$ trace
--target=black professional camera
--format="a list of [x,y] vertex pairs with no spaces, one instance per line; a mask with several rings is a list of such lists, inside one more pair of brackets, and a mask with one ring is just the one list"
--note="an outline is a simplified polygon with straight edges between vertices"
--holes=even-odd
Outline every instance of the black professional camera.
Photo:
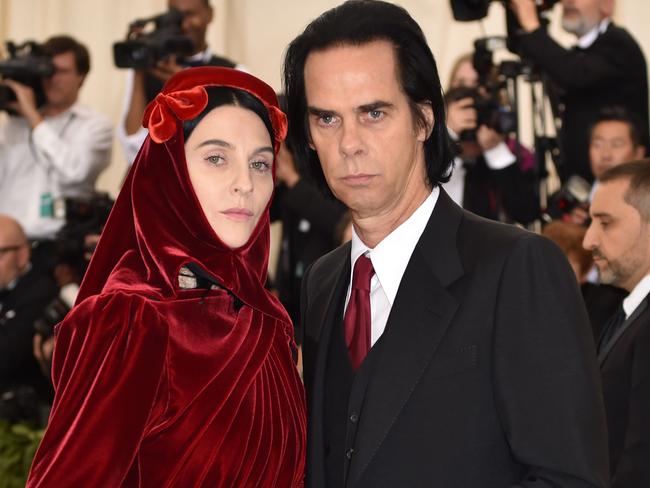
[[[521,27],[514,13],[509,7],[509,0],[450,0],[453,15],[455,20],[460,21],[473,21],[480,20],[487,16],[489,6],[492,1],[500,1],[504,6],[506,10],[506,21],[508,38],[507,45],[511,52],[519,54],[518,37]],[[545,26],[544,14],[552,8],[560,0],[536,0],[536,4],[538,16]]]
[[[449,90],[446,95],[447,102],[456,101],[465,98],[472,98],[474,107],[477,113],[477,126],[484,125],[492,129],[501,134],[507,134],[515,130],[517,122],[517,115],[508,108],[502,105],[497,94],[488,92],[484,92],[479,88],[460,87]],[[471,135],[460,138],[466,140],[475,140],[475,130],[471,131],[466,131]]]
[[[50,77],[54,74],[55,69],[51,59],[43,54],[42,46],[33,41],[27,41],[19,46],[8,40],[6,47],[9,57],[0,61],[0,77],[11,79],[31,87],[35,93],[37,106],[42,106],[45,102],[45,95],[41,83],[42,79]],[[16,100],[16,96],[8,86],[0,85],[0,110],[7,110],[7,103]]]
[[[115,65],[119,68],[148,69],[154,66],[158,62],[171,55],[185,56],[190,54],[195,50],[191,39],[183,34],[181,27],[183,19],[182,13],[176,9],[172,8],[166,12],[146,19],[139,19],[130,24],[127,40],[123,42],[118,42],[113,45],[114,59]],[[154,27],[148,32],[144,32],[149,27]]]
[[[55,241],[56,263],[57,267],[64,265],[73,278],[73,282],[79,284],[84,275],[94,248],[94,244],[88,244],[86,240],[87,236],[101,233],[112,208],[113,201],[106,193],[98,193],[89,198],[69,198],[55,201],[54,212],[57,217],[65,218],[65,224],[58,233]],[[47,305],[42,316],[34,322],[35,332],[46,338],[52,335],[53,327],[64,318],[74,303],[74,297],[66,301],[63,297],[59,296]]]
[[548,206],[545,212],[546,220],[561,219],[564,215],[568,215],[577,207],[581,207],[586,210],[589,206],[589,199],[591,191],[591,184],[579,176],[573,174],[558,191],[549,197]]

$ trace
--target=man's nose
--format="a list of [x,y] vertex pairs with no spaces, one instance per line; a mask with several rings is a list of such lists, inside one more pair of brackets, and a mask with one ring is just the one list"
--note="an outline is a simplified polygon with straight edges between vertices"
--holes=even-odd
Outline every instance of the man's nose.
[[342,124],[339,144],[341,153],[346,157],[354,156],[360,154],[363,150],[363,143],[357,121],[347,121]]

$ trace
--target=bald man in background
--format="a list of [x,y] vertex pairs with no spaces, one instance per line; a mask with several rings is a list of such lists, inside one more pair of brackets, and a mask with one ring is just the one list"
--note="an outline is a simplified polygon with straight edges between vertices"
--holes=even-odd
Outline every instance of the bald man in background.
[[48,379],[43,375],[38,363],[33,354],[34,321],[41,316],[46,306],[56,295],[58,290],[53,278],[43,274],[30,264],[30,247],[23,230],[14,218],[0,214],[0,396],[3,400],[19,396],[18,390],[30,388],[30,395],[45,403],[50,400],[51,392]]

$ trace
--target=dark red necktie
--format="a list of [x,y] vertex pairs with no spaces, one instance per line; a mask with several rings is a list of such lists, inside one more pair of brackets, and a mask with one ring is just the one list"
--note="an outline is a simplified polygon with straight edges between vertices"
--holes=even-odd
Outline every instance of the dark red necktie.
[[370,297],[370,284],[374,271],[371,260],[362,254],[357,260],[354,267],[350,297],[344,318],[345,339],[353,369],[356,371],[366,356],[371,346],[371,320]]

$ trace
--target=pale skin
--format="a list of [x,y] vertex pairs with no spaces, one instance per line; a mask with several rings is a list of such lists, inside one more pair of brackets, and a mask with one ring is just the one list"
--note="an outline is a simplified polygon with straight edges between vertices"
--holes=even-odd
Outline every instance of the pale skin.
[[274,185],[272,174],[274,155],[270,135],[261,119],[252,111],[233,105],[225,105],[212,109],[197,125],[185,144],[185,155],[190,179],[207,220],[216,234],[223,243],[234,250],[247,243],[271,197]]
[[326,180],[333,193],[350,208],[355,231],[366,245],[373,248],[412,214],[430,194],[432,188],[427,184],[423,145],[433,126],[433,112],[428,102],[418,105],[427,120],[427,127],[416,127],[407,98],[396,76],[396,60],[393,47],[388,41],[374,41],[358,46],[343,45],[309,53],[304,70],[311,140],[311,147],[317,151]]

